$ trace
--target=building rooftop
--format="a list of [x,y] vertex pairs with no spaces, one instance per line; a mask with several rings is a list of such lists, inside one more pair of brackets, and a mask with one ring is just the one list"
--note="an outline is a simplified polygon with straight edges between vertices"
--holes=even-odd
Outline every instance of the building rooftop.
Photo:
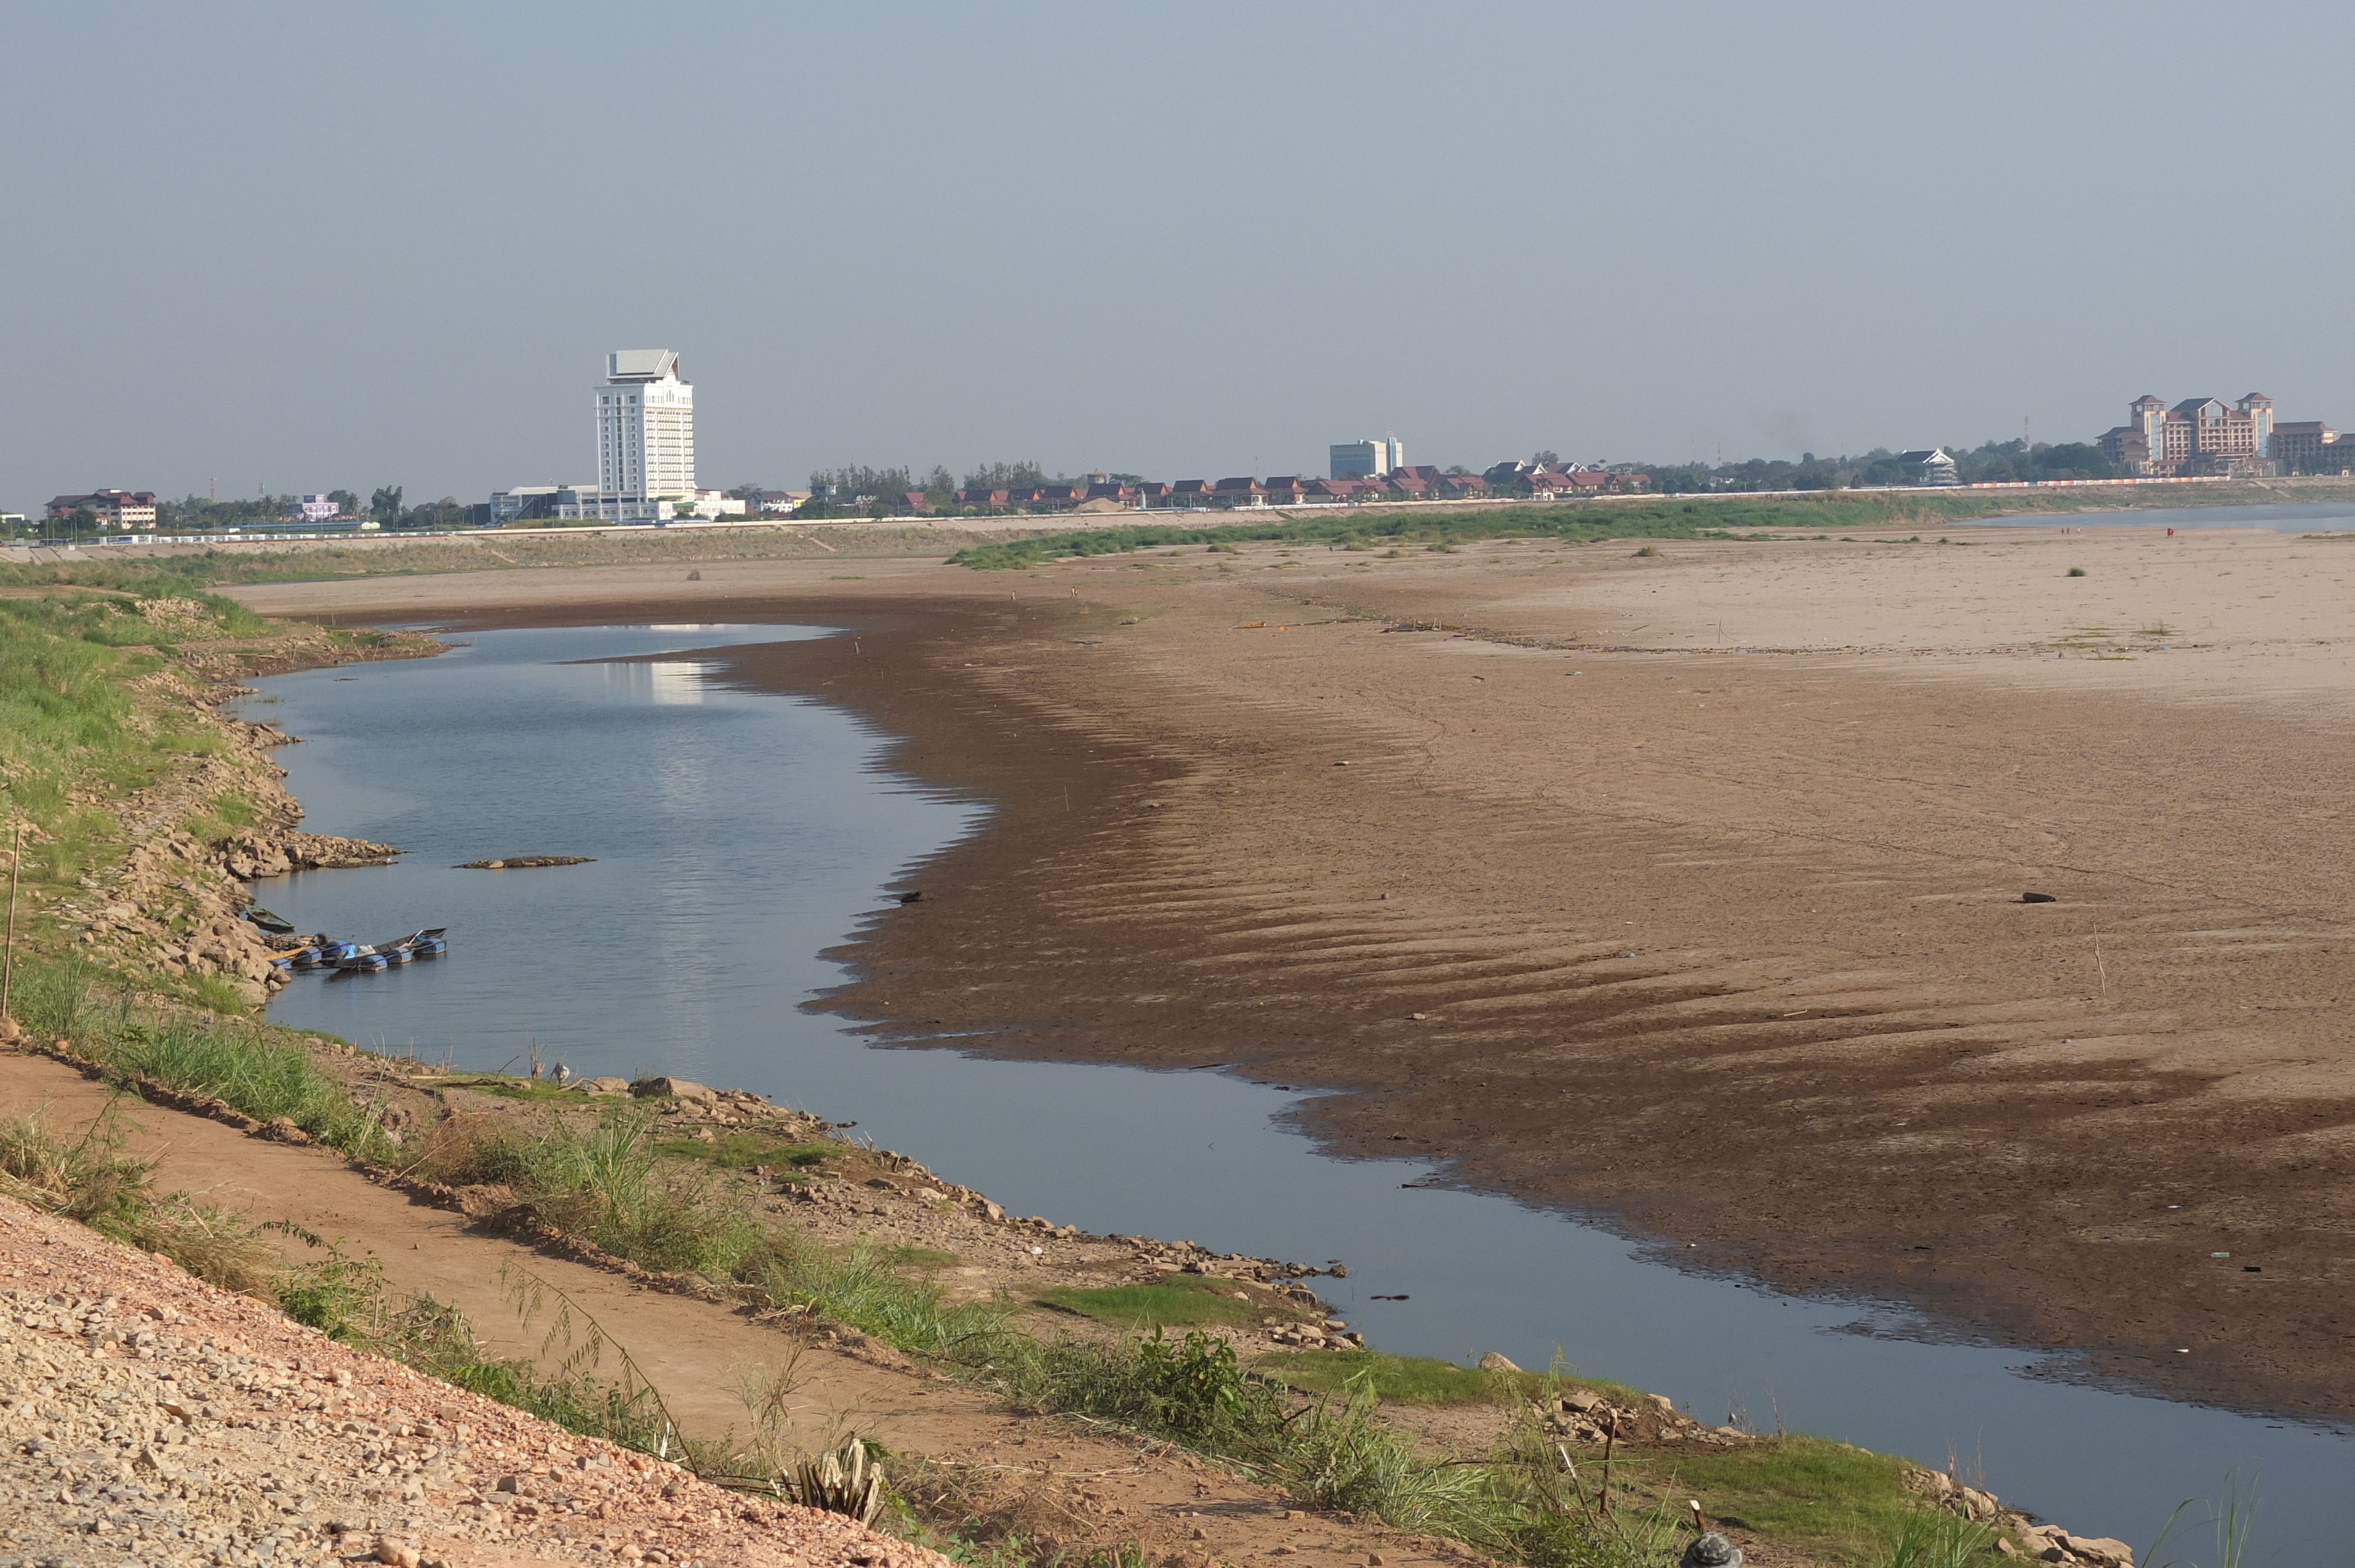
[[608,381],[647,381],[676,378],[679,373],[677,352],[665,349],[638,349],[611,352],[608,356]]

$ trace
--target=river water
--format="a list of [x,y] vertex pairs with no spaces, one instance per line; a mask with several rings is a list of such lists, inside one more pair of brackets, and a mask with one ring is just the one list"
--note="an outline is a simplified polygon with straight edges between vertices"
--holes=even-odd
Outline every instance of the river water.
[[1973,520],[1973,524],[2000,524],[2041,527],[2118,526],[2169,527],[2177,529],[2251,528],[2293,533],[2337,533],[2355,531],[2355,501],[2169,508],[2131,508],[2110,512],[2025,514]]
[[[731,684],[725,649],[823,634],[803,627],[696,625],[486,630],[435,660],[346,666],[270,679],[242,710],[304,738],[278,754],[315,831],[368,836],[410,852],[392,868],[304,873],[261,885],[262,898],[298,927],[376,940],[433,924],[450,927],[448,957],[370,977],[300,977],[270,1008],[276,1021],[482,1070],[517,1066],[533,1049],[582,1075],[664,1072],[758,1091],[832,1118],[1022,1212],[1097,1231],[1190,1239],[1220,1250],[1351,1266],[1318,1287],[1381,1349],[1464,1360],[1497,1349],[1527,1367],[1552,1361],[1668,1394],[1698,1417],[1810,1431],[1977,1475],[2005,1499],[2079,1531],[2147,1545],[2178,1503],[2255,1475],[2262,1500],[2256,1556],[2342,1557],[2355,1525],[2355,1441],[2348,1434],[2073,1384],[2063,1364],[1998,1348],[1939,1342],[1895,1309],[1796,1299],[1672,1267],[1604,1231],[1500,1197],[1405,1184],[1436,1173],[1423,1162],[1322,1157],[1284,1118],[1304,1097],[1210,1073],[996,1061],[948,1051],[877,1048],[802,1003],[844,976],[817,954],[847,938],[911,864],[975,828],[987,811],[883,770],[879,735],[840,709]],[[453,869],[458,862],[526,854],[590,854],[587,866],[497,873]],[[2213,1561],[2189,1537],[2169,1541],[2169,1559]]]

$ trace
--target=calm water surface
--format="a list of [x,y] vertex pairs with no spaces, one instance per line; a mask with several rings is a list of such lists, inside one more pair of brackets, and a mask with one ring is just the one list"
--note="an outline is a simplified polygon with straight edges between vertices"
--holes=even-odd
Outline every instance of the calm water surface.
[[[271,679],[245,710],[305,739],[278,754],[315,831],[367,835],[411,852],[393,868],[301,874],[261,885],[262,900],[302,927],[377,939],[431,924],[450,927],[451,955],[436,962],[347,980],[303,976],[272,1005],[276,1020],[481,1069],[512,1065],[536,1047],[583,1075],[658,1070],[760,1091],[844,1121],[1011,1206],[1092,1230],[1189,1238],[1220,1250],[1350,1265],[1350,1277],[1317,1284],[1381,1348],[1462,1359],[1499,1349],[1526,1366],[1551,1360],[1667,1393],[1705,1420],[1737,1413],[1943,1465],[1952,1455],[2009,1500],[2076,1530],[2147,1546],[2176,1503],[2261,1467],[2260,1553],[2346,1560],[2355,1526],[2355,1443],[2343,1434],[2068,1384],[2040,1376],[2030,1355],[1913,1340],[1902,1313],[1790,1299],[1651,1262],[1609,1234],[1497,1197],[1402,1186],[1428,1165],[1325,1159],[1281,1118],[1302,1097],[1210,1074],[1007,1061],[871,1046],[800,1003],[844,977],[815,954],[844,938],[911,864],[975,828],[986,812],[882,771],[878,734],[840,710],[730,685],[725,649],[820,634],[774,626],[636,627],[485,631],[436,660],[347,667]],[[454,871],[456,862],[519,854],[591,854],[591,866],[504,873]],[[2190,1540],[2170,1542],[2170,1558],[2200,1555]]]
[[2355,502],[2337,502],[2172,508],[2146,508],[2104,513],[2025,514],[1974,520],[1974,524],[2038,526],[2122,526],[2172,527],[2179,529],[2246,527],[2294,533],[2355,531]]

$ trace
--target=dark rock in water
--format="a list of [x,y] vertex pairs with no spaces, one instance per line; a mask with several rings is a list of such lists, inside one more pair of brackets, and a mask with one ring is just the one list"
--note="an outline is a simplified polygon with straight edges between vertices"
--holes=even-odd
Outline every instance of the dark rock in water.
[[2018,902],[2024,904],[2041,904],[2057,902],[2057,895],[2037,892],[2024,892]]
[[570,856],[515,856],[461,863],[453,869],[522,869],[592,863],[594,857]]
[[1689,1545],[1682,1558],[1681,1568],[1741,1568],[1743,1559],[1742,1552],[1724,1535],[1712,1531],[1697,1536]]

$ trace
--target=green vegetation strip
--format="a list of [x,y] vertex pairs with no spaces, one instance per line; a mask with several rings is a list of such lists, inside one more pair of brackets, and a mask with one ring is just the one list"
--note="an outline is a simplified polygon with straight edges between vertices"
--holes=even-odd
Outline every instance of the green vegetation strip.
[[1040,1304],[1122,1328],[1150,1330],[1174,1327],[1245,1323],[1270,1309],[1237,1298],[1224,1282],[1182,1276],[1157,1284],[1137,1284],[1095,1288],[1053,1287],[1038,1292],[1033,1298]]
[[1411,543],[1443,549],[1484,539],[1543,538],[1582,544],[1615,539],[1737,536],[1746,531],[1803,531],[1934,526],[2010,514],[2066,512],[2119,503],[2120,498],[2053,493],[1997,497],[1938,493],[1852,496],[1828,492],[1818,495],[1768,499],[1682,499],[1671,496],[1643,502],[1596,501],[1439,510],[1338,509],[1297,514],[1277,513],[1246,522],[1210,522],[1199,518],[1063,532],[968,547],[949,557],[952,563],[985,569],[1026,567],[1056,559],[1192,545],[1220,550],[1252,542],[1325,544],[1353,550]]

